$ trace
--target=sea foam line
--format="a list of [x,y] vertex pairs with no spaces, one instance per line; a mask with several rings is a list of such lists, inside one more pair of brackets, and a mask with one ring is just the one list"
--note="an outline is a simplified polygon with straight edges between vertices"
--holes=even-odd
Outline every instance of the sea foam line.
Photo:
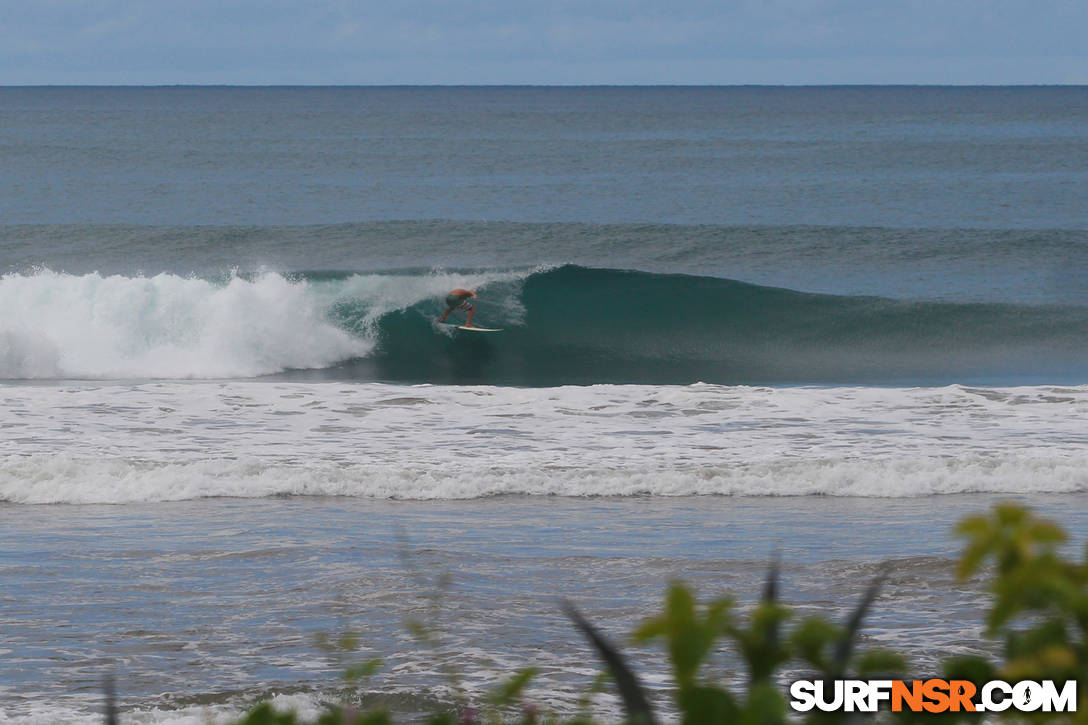
[[589,468],[506,469],[494,466],[452,465],[442,467],[315,464],[269,464],[256,461],[199,461],[172,463],[35,455],[0,458],[0,500],[20,504],[115,504],[190,500],[208,497],[337,496],[411,500],[468,499],[502,495],[615,496],[689,496],[693,495],[915,497],[942,494],[983,493],[1071,493],[1088,491],[1088,456],[1003,456],[875,460],[833,459],[775,462],[726,467],[593,469]]
[[904,496],[972,492],[1068,492],[1088,490],[1088,436],[1082,423],[1088,413],[1088,387],[944,388],[774,388],[710,385],[525,388],[264,381],[219,381],[128,384],[0,385],[0,499],[23,503],[113,503],[180,500],[214,496],[318,495],[416,499],[467,498],[508,494],[583,496],[612,495],[823,495]]

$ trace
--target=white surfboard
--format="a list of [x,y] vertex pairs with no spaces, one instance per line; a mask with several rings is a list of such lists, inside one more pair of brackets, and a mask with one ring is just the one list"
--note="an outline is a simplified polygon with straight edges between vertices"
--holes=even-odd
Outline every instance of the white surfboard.
[[440,323],[448,327],[451,327],[455,329],[476,332],[497,332],[502,331],[502,328],[485,328],[473,326],[457,325],[449,323]]

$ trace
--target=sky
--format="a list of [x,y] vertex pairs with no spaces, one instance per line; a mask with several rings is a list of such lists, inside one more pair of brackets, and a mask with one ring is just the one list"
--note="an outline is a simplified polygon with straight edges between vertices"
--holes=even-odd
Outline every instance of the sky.
[[854,84],[1088,84],[1088,0],[601,0],[148,0],[0,0],[0,85],[285,84],[326,85],[449,84]]

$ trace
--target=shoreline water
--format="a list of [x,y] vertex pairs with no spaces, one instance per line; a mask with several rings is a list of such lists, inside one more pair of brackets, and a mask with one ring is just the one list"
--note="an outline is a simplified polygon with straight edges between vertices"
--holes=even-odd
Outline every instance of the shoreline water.
[[[550,693],[551,705],[567,711],[591,677],[591,655],[556,605],[560,595],[577,603],[604,631],[620,638],[657,605],[666,581],[683,577],[708,597],[730,592],[746,603],[756,598],[771,557],[782,555],[782,594],[802,611],[842,618],[885,560],[890,562],[890,577],[863,632],[866,641],[903,649],[920,672],[949,654],[985,651],[980,614],[986,604],[973,585],[957,583],[951,573],[958,546],[949,533],[961,515],[983,512],[994,500],[1013,498],[1068,528],[1074,546],[1088,535],[1088,505],[1077,495],[998,496],[978,494],[917,499],[658,497],[575,499],[507,496],[467,501],[400,502],[338,498],[208,499],[178,503],[39,506],[0,505],[4,621],[12,634],[0,673],[8,721],[29,722],[36,707],[68,707],[66,722],[92,718],[101,675],[112,671],[119,679],[119,698],[125,710],[159,711],[139,721],[173,722],[199,701],[222,713],[245,707],[255,694],[292,693],[305,706],[336,695],[338,666],[313,645],[313,635],[355,629],[361,636],[364,657],[384,657],[387,672],[373,684],[374,693],[429,692],[441,699],[444,685],[432,655],[405,632],[404,618],[429,616],[429,595],[443,572],[450,576],[440,616],[449,659],[463,669],[469,691],[481,692],[518,666],[533,664],[543,669],[535,692]],[[664,683],[663,657],[640,654],[638,660],[653,687]]]

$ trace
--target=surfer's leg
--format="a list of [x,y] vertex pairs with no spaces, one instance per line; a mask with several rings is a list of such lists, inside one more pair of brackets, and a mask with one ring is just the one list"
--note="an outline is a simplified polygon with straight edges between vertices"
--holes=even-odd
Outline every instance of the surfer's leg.
[[472,320],[475,313],[475,307],[469,307],[467,318],[465,324],[466,327],[472,327]]

